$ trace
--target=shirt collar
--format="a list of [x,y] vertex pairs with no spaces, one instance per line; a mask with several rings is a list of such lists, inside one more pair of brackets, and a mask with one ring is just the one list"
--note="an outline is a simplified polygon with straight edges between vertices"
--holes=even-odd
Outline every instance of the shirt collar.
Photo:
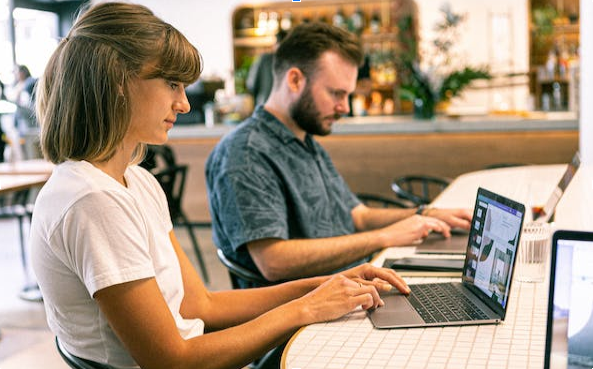
[[267,129],[278,137],[283,143],[287,144],[295,139],[300,144],[309,150],[316,152],[313,142],[313,137],[308,133],[306,133],[304,141],[299,140],[289,128],[272,114],[266,110],[265,110],[263,105],[259,105],[254,111],[254,115]]

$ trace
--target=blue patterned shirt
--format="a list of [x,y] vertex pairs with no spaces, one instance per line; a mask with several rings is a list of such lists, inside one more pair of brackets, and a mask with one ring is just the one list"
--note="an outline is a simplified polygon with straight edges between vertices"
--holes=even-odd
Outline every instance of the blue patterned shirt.
[[309,239],[340,236],[355,233],[351,210],[360,203],[335,168],[327,152],[308,134],[303,143],[288,128],[260,105],[249,118],[221,140],[210,155],[206,165],[206,176],[214,242],[227,256],[252,271],[259,272],[245,246],[248,242],[266,238],[293,239]]

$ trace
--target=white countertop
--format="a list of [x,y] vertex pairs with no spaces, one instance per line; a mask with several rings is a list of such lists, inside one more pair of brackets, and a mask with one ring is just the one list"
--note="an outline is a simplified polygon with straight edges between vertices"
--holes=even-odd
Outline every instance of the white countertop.
[[[334,134],[388,134],[392,133],[403,134],[450,132],[510,131],[541,130],[578,130],[578,121],[575,113],[565,112],[555,112],[547,113],[535,112],[522,116],[500,115],[482,115],[453,118],[442,116],[430,121],[416,120],[409,116],[381,116],[351,117],[343,118],[336,122],[333,128]],[[169,137],[173,139],[192,138],[218,138],[234,129],[236,125],[215,124],[211,127],[207,127],[203,124],[188,124],[186,125],[177,125],[169,132]]]

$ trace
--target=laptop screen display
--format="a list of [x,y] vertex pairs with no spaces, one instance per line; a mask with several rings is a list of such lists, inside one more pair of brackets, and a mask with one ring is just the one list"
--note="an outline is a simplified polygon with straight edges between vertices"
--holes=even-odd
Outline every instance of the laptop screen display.
[[588,234],[588,240],[579,239],[579,233],[569,232],[567,239],[562,237],[563,232],[561,230],[559,238],[555,238],[553,261],[551,296],[552,303],[549,308],[546,368],[563,368],[576,369],[593,367],[593,268],[593,234]]
[[486,301],[498,306],[504,310],[508,300],[511,278],[516,257],[516,253],[523,220],[524,209],[522,205],[480,189],[477,198],[473,216],[463,275],[463,281],[466,286],[480,290],[486,297]]

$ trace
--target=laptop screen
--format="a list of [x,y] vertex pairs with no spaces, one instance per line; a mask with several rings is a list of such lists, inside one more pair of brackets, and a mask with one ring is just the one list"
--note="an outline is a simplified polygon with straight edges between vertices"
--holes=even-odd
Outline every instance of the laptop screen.
[[478,295],[492,308],[503,317],[508,299],[512,274],[516,258],[516,253],[522,226],[525,210],[523,205],[501,196],[480,188],[477,196],[468,243],[465,264],[462,279],[464,284],[475,292],[480,291]]
[[552,219],[556,206],[561,198],[580,165],[580,156],[579,152],[576,152],[556,187],[554,189],[550,197],[544,206],[538,209],[532,209],[534,212],[534,220],[541,222],[548,222]]
[[552,245],[552,259],[550,271],[550,289],[548,309],[548,320],[546,342],[545,368],[554,369],[559,368],[580,369],[593,367],[593,268],[593,233],[587,232],[565,231],[558,231],[554,233]]

